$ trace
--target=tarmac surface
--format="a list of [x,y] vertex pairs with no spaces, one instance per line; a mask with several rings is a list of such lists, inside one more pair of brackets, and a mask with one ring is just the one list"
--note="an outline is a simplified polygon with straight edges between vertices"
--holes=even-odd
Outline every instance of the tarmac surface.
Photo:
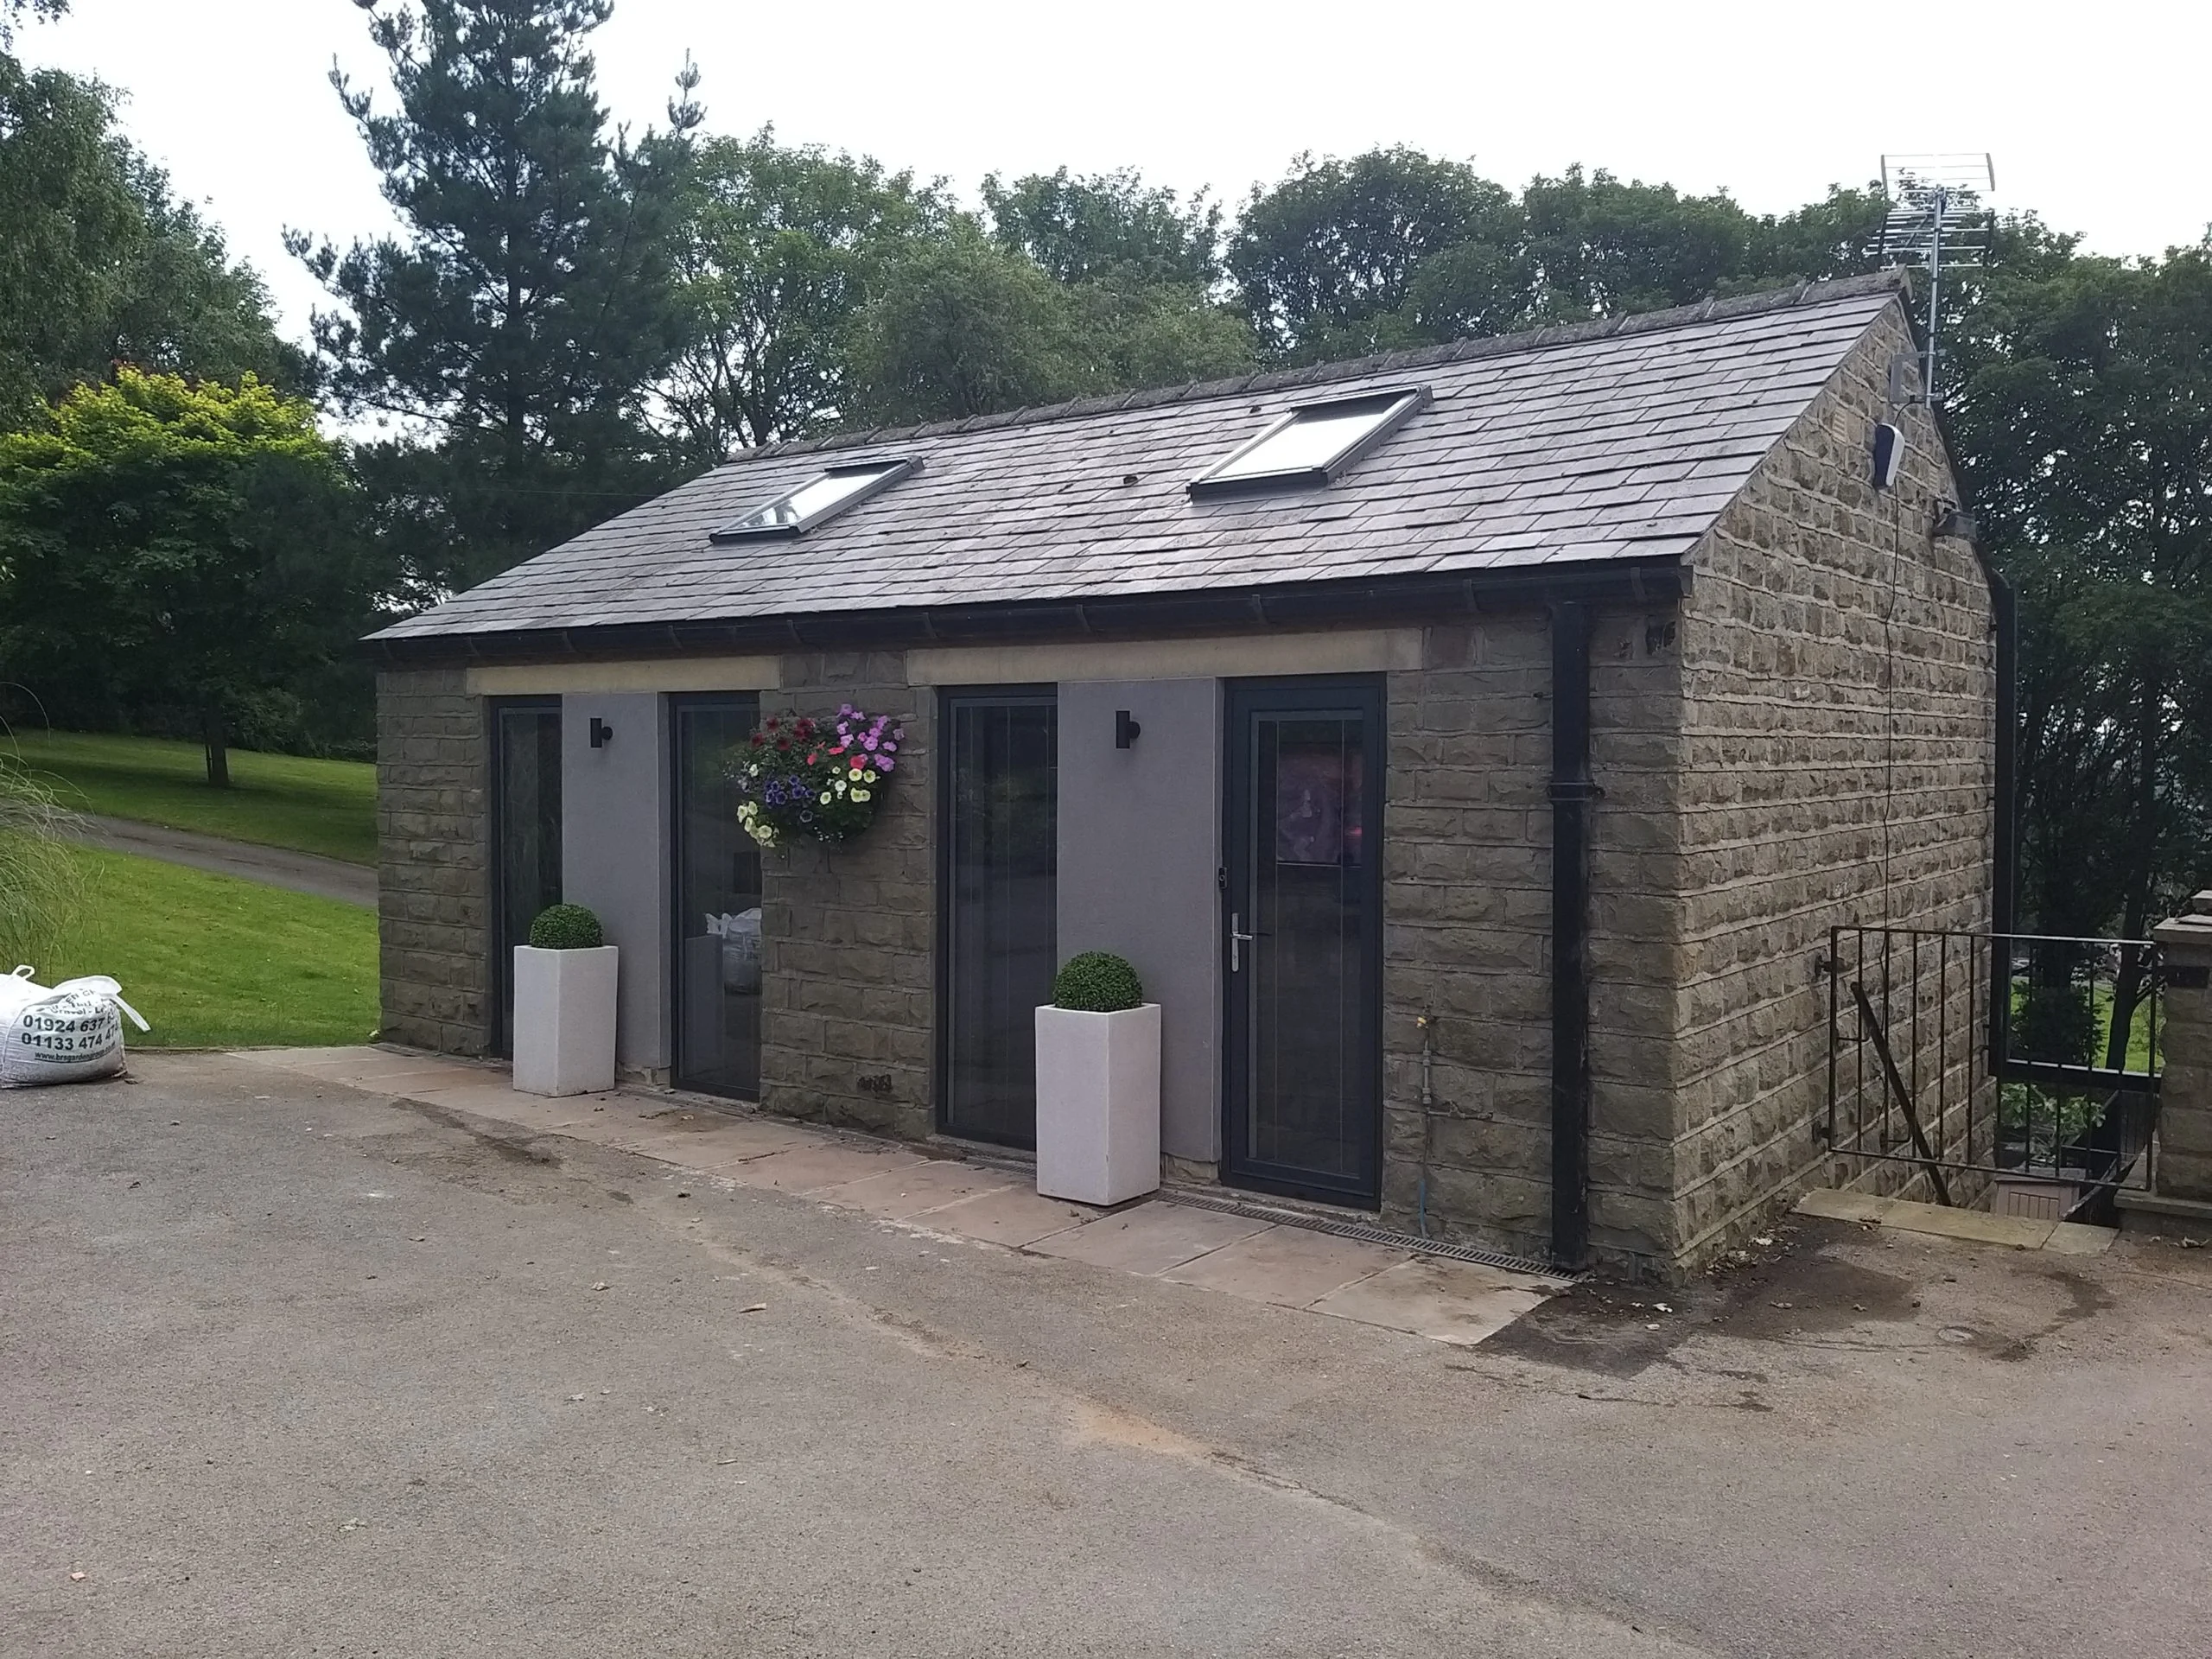
[[2212,1252],[2127,1238],[2101,1255],[2069,1258],[1821,1219],[1780,1223],[1754,1261],[1685,1290],[1586,1283],[1471,1348],[970,1239],[766,1187],[702,1180],[643,1157],[212,1055],[134,1056],[134,1080],[0,1093],[0,1645],[13,1655],[797,1655],[2201,1656],[2212,1651],[2205,1544],[2212,1516]]
[[378,874],[374,868],[306,853],[97,815],[80,815],[77,839],[94,847],[140,855],[372,909],[378,906]]

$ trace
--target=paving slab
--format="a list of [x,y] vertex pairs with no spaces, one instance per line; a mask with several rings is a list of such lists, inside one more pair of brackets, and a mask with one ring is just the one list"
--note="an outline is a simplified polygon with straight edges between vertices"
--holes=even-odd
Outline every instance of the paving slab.
[[734,1117],[705,1128],[684,1128],[638,1136],[629,1148],[639,1154],[711,1173],[766,1156],[822,1145],[821,1135],[791,1125]]
[[1016,1184],[994,1192],[985,1192],[919,1213],[909,1218],[934,1230],[1018,1249],[1095,1220],[1101,1213],[1093,1208],[1038,1194],[1032,1186]]
[[950,1160],[939,1160],[874,1175],[817,1193],[824,1199],[887,1218],[901,1219],[962,1200],[1012,1189],[1014,1179],[1003,1173]]
[[2074,1223],[2060,1222],[2041,1248],[2047,1252],[2072,1255],[2088,1255],[2101,1254],[2110,1249],[2119,1235],[2116,1230]]
[[1796,1213],[1847,1222],[1878,1224],[1896,1201],[1874,1195],[1849,1192],[1817,1189],[1804,1193],[1794,1207]]
[[836,1143],[797,1148],[725,1166],[716,1174],[740,1185],[815,1194],[835,1203],[833,1189],[891,1171],[917,1166],[927,1160],[916,1156],[852,1144]]
[[1365,1324],[1385,1327],[1460,1346],[1474,1345],[1547,1300],[1541,1292],[1519,1287],[1507,1274],[1473,1264],[1433,1258],[1415,1258],[1331,1293],[1311,1304],[1312,1310]]
[[352,1069],[375,1060],[389,1061],[401,1057],[368,1045],[331,1047],[302,1047],[268,1049],[245,1049],[231,1052],[229,1058],[304,1071]]
[[1336,1290],[1413,1259],[1410,1253],[1300,1228],[1274,1225],[1181,1264],[1161,1275],[1168,1279],[1281,1306],[1302,1308]]
[[1028,1247],[1032,1251],[1141,1274],[1160,1274],[1208,1252],[1271,1227],[1274,1224],[1153,1201],[1043,1239]]
[[1884,1215],[1882,1225],[1890,1229],[1994,1244],[2021,1249],[2039,1249],[2049,1238],[2057,1224],[2051,1220],[1995,1215],[1982,1211],[1935,1205],[1897,1203]]

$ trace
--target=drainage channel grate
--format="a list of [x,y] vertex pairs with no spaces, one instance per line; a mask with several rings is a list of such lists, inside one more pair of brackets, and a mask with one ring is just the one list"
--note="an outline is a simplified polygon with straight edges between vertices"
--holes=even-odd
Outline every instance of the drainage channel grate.
[[1186,1189],[1164,1187],[1157,1196],[1165,1202],[1316,1231],[1347,1239],[1406,1250],[1418,1255],[1444,1257],[1535,1277],[1562,1284],[1573,1282],[1583,1275],[1510,1255],[1447,1241],[1427,1239],[1369,1224],[1342,1220],[1293,1209],[1280,1208]]

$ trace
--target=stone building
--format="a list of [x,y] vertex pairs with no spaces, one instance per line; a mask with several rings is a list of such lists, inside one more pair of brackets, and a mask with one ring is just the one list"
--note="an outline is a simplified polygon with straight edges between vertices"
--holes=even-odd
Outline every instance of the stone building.
[[[1092,947],[1128,956],[1164,1012],[1163,1134],[1170,1174],[1379,1211],[1382,1223],[1529,1255],[1679,1270],[1705,1260],[1825,1169],[1815,1130],[1828,1036],[1818,960],[1832,922],[1990,926],[1998,653],[1991,580],[1950,512],[1958,489],[1916,385],[1904,296],[1887,278],[1840,283],[1318,368],[754,451],[378,636],[384,1031],[390,1039],[460,1054],[501,1051],[507,947],[554,897],[591,906],[624,950],[619,1058],[632,1074],[889,1135],[1023,1142],[1032,1133],[1030,1020],[1059,959]],[[845,844],[758,852],[738,828],[728,757],[767,717],[829,716],[845,705],[896,716],[906,736],[873,826]],[[1878,487],[1878,428],[1902,436],[1895,478]]]

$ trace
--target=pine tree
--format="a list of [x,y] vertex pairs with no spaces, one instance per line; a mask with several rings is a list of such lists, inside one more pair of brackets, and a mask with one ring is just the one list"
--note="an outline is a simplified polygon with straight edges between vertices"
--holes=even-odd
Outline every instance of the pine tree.
[[337,69],[331,77],[404,226],[403,234],[338,250],[293,232],[289,242],[340,303],[315,318],[315,340],[340,406],[434,435],[428,446],[404,441],[385,452],[389,512],[435,524],[445,550],[419,577],[433,587],[465,584],[529,556],[664,486],[671,479],[643,411],[647,390],[671,359],[682,333],[669,270],[671,232],[699,108],[689,99],[698,77],[687,63],[666,130],[631,143],[600,105],[586,37],[609,17],[613,0],[427,0],[389,10],[359,0],[390,68],[399,107],[383,113]]

